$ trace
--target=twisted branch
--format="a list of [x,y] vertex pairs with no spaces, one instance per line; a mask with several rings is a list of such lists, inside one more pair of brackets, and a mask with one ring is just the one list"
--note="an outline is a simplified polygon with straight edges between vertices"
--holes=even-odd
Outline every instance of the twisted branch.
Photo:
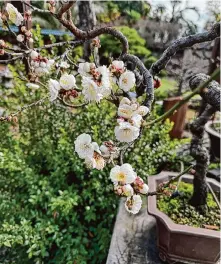
[[153,76],[157,74],[163,69],[164,69],[166,65],[174,54],[178,51],[192,46],[195,44],[204,42],[209,41],[211,41],[220,36],[220,23],[215,23],[211,29],[212,30],[203,33],[199,33],[197,34],[184,37],[173,42],[172,45],[167,48],[163,53],[160,59],[151,66],[150,72]]

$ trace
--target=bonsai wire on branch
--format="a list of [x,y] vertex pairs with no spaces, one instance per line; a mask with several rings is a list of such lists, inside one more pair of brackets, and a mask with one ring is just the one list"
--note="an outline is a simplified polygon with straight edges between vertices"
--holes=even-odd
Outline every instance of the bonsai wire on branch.
[[[48,10],[43,10],[35,7],[25,1],[21,1],[30,8],[23,15],[10,3],[6,4],[1,15],[2,23],[17,40],[19,48],[13,48],[11,44],[7,44],[0,39],[0,55],[7,55],[6,59],[0,61],[0,63],[9,63],[19,61],[28,62],[29,73],[27,78],[21,77],[30,88],[38,85],[47,90],[49,95],[20,109],[14,113],[1,117],[0,121],[9,121],[14,120],[25,110],[44,103],[48,100],[53,103],[61,102],[66,108],[79,108],[91,103],[99,104],[100,100],[108,100],[117,106],[117,115],[115,131],[116,141],[107,140],[100,146],[92,140],[91,135],[83,133],[75,139],[75,150],[88,168],[102,170],[106,164],[112,164],[113,167],[110,172],[110,179],[114,185],[114,190],[118,195],[127,197],[125,204],[127,211],[134,214],[138,213],[142,205],[141,195],[157,195],[168,183],[160,187],[156,193],[148,193],[148,185],[136,173],[133,167],[124,161],[124,154],[142,135],[143,129],[151,129],[151,125],[157,122],[161,122],[197,93],[202,96],[208,105],[205,110],[192,126],[193,138],[191,146],[191,151],[197,162],[194,172],[191,167],[183,171],[178,177],[189,171],[194,173],[194,193],[190,203],[196,206],[206,204],[205,176],[208,157],[202,147],[202,140],[203,126],[212,114],[220,108],[217,83],[211,81],[218,76],[219,70],[210,77],[193,76],[189,85],[193,88],[193,92],[162,116],[155,120],[151,120],[151,113],[154,96],[154,82],[156,85],[157,76],[176,52],[202,42],[211,41],[219,37],[220,29],[219,22],[213,25],[210,31],[193,35],[176,40],[172,45],[165,50],[160,59],[147,69],[139,58],[129,53],[129,44],[125,36],[119,31],[111,27],[103,27],[85,31],[78,29],[72,21],[71,9],[77,1],[49,1]],[[26,28],[25,21],[31,19],[32,13],[45,13],[54,17],[68,30],[76,37],[72,40],[45,45],[38,48],[32,48],[34,40],[31,31]],[[111,61],[110,65],[99,66],[96,61],[76,63],[72,61],[70,55],[74,48],[89,41],[92,54],[99,49],[100,43],[98,37],[102,34],[108,34],[119,40],[122,45],[122,51],[120,57]],[[41,55],[43,50],[62,46],[66,49],[61,56],[51,59]],[[11,30],[9,23],[15,24],[19,29],[19,35]],[[69,64],[78,73],[74,74],[69,69]]]

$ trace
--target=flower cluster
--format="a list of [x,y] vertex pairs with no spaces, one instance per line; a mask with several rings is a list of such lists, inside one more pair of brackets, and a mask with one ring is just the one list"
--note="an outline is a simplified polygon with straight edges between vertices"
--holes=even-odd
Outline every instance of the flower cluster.
[[138,138],[140,132],[140,128],[142,123],[143,117],[149,112],[149,108],[145,106],[140,106],[137,102],[124,97],[121,101],[119,105],[118,112],[118,118],[117,120],[118,124],[115,128],[115,135],[118,141],[123,142],[131,142]]
[[91,102],[100,102],[101,99],[110,95],[111,93],[110,73],[108,68],[105,66],[96,67],[94,63],[90,63],[86,62],[84,63],[80,63],[79,66],[78,71],[82,78],[82,88],[83,86],[82,94],[83,94],[86,101]]
[[21,29],[21,34],[17,35],[17,38],[16,38],[18,42],[22,42],[27,41],[30,43],[33,43],[34,40],[33,40],[31,31],[29,30],[24,26],[22,26]]
[[120,166],[116,165],[115,167],[111,169],[110,174],[110,178],[112,181],[114,185],[114,190],[118,195],[127,197],[127,199],[125,203],[125,207],[127,211],[134,214],[138,213],[141,208],[142,204],[142,200],[140,195],[138,194],[147,194],[149,189],[148,187],[140,177],[135,172],[130,164],[124,163],[126,164],[124,164]]
[[32,50],[30,54],[30,58],[31,60],[30,64],[32,68],[32,70],[36,76],[41,76],[45,74],[49,74],[50,71],[53,64],[54,64],[54,60],[45,58],[46,57],[42,57],[37,51],[33,50]]
[[130,91],[134,86],[136,81],[134,73],[126,69],[123,61],[119,61],[115,60],[116,61],[113,61],[109,68],[110,68],[111,75],[112,77],[112,81],[119,86],[119,88],[126,92]]
[[[65,73],[60,77],[59,83],[57,80],[50,79],[48,83],[49,87],[50,99],[50,101],[54,101],[58,96],[60,91],[62,94],[69,92],[71,96],[77,97],[78,95],[77,91],[73,89],[76,87],[76,80],[74,75]],[[71,94],[70,92],[71,90]]]
[[84,134],[79,135],[75,141],[75,150],[81,159],[84,159],[85,163],[87,167],[92,169],[97,168],[95,169],[101,170],[104,168],[105,164],[109,162],[115,157],[118,150],[116,146],[110,141],[105,141],[99,148],[99,146],[96,142],[92,142],[91,136],[87,134],[83,133]]

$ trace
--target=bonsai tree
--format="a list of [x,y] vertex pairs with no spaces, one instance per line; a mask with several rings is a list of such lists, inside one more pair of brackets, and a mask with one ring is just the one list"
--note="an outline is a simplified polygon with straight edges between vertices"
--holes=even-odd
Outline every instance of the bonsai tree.
[[[2,24],[18,42],[18,47],[14,47],[1,39],[0,44],[0,54],[5,57],[0,63],[10,63],[19,61],[27,64],[29,69],[28,77],[21,75],[20,78],[25,81],[27,87],[32,88],[39,86],[47,91],[48,95],[37,101],[22,107],[15,112],[1,117],[0,121],[16,121],[19,114],[28,109],[46,102],[61,103],[68,108],[79,108],[90,103],[98,104],[102,100],[107,100],[113,103],[117,108],[117,114],[115,131],[116,141],[112,142],[108,139],[100,146],[94,142],[89,134],[84,133],[78,136],[75,141],[75,151],[89,169],[102,170],[108,162],[113,166],[110,172],[110,179],[114,185],[114,190],[118,195],[127,197],[125,204],[127,211],[134,214],[138,213],[142,204],[141,194],[146,195],[154,195],[158,193],[148,193],[148,185],[135,173],[136,169],[125,161],[124,154],[142,135],[143,129],[150,129],[153,124],[164,120],[197,93],[201,95],[207,103],[205,109],[192,125],[193,138],[191,146],[191,151],[197,162],[195,169],[191,171],[194,175],[194,192],[190,203],[197,207],[205,207],[207,191],[205,181],[208,159],[208,155],[202,146],[203,127],[212,114],[220,108],[218,83],[211,81],[218,76],[219,71],[214,72],[211,77],[200,74],[192,77],[189,84],[194,91],[166,113],[155,120],[151,117],[152,105],[154,98],[154,88],[159,86],[156,76],[166,65],[170,59],[178,50],[190,47],[195,44],[216,39],[219,35],[220,27],[219,23],[214,24],[209,31],[181,38],[172,43],[164,52],[160,58],[148,70],[140,59],[134,55],[129,54],[129,44],[126,37],[117,29],[110,27],[104,27],[87,30],[81,30],[73,23],[71,9],[76,1],[60,1],[57,6],[54,1],[50,1],[48,10],[35,7],[26,2],[21,2],[31,8],[22,15],[10,2],[6,4],[1,15]],[[73,40],[44,45],[39,48],[34,48],[34,40],[32,36],[32,32],[25,27],[25,21],[32,19],[32,13],[41,13],[49,15],[56,19],[75,36]],[[96,60],[76,63],[70,57],[75,47],[89,42],[92,54],[96,53],[100,46],[98,36],[103,34],[108,34],[117,39],[121,42],[122,48],[120,56],[107,65],[99,66]],[[44,50],[57,47],[66,47],[60,57],[52,58],[44,57]],[[18,35],[12,31],[9,24],[14,23],[19,29]],[[175,178],[191,169],[190,167]],[[157,190],[161,191],[162,185]]]

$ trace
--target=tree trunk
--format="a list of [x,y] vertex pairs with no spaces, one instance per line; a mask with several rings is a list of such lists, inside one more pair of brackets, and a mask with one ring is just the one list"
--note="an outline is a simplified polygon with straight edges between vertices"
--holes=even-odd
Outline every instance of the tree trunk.
[[[96,24],[96,17],[93,4],[91,0],[87,0],[89,1],[78,1],[78,5],[79,23],[79,28],[82,30],[88,31],[94,28]],[[83,58],[87,61],[88,61],[91,52],[90,51],[90,44],[89,42],[85,42],[84,47],[84,54]]]
[[[199,211],[204,212],[206,208],[207,190],[206,177],[209,161],[209,154],[207,150],[203,145],[203,136],[205,128],[204,127],[206,123],[210,120],[212,115],[218,110],[220,109],[220,91],[219,84],[213,80],[206,88],[202,90],[200,94],[205,102],[205,107],[202,108],[201,112],[196,120],[191,124],[190,129],[193,135],[191,143],[190,150],[191,154],[196,161],[195,171],[193,184],[194,186],[194,191],[192,196],[190,200],[190,204],[196,207]],[[208,80],[209,76],[202,74],[198,74],[190,79],[190,85],[191,89],[196,88],[199,84]]]

